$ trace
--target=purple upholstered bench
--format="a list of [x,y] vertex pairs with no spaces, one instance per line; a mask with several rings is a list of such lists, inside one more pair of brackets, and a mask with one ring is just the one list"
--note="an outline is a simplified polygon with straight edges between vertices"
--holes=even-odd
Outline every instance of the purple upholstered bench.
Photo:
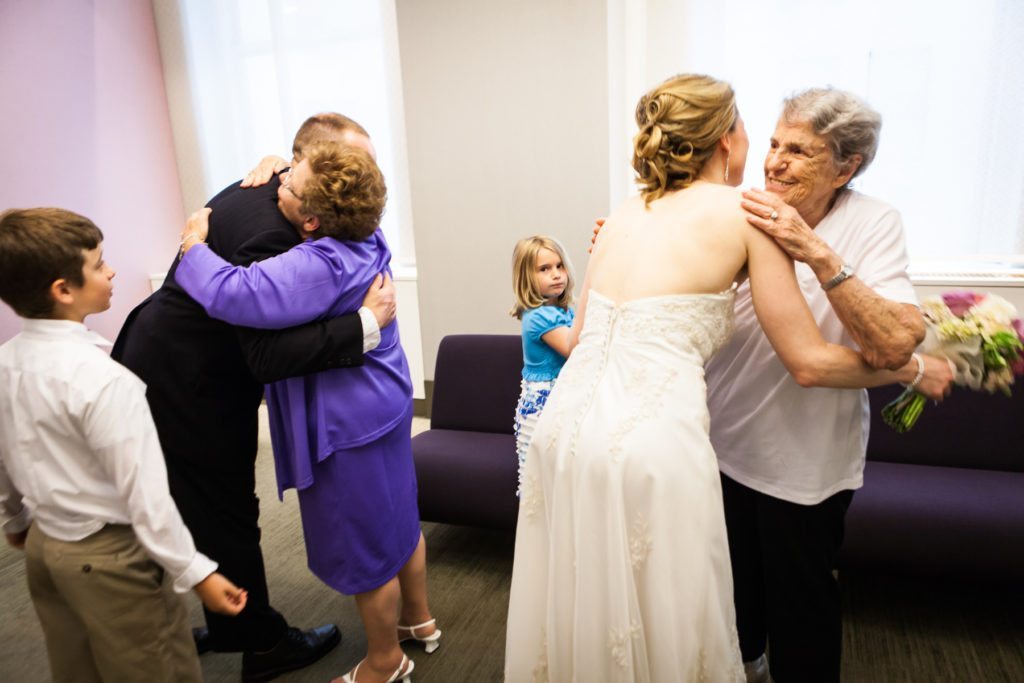
[[[882,572],[970,578],[1024,580],[1024,381],[1011,399],[958,389],[939,406],[929,404],[914,430],[899,435],[880,422],[879,409],[899,392],[899,386],[871,390],[872,427],[864,485],[855,495],[847,518],[846,537],[840,556],[840,566]],[[429,521],[504,529],[514,529],[517,514],[516,469],[513,424],[522,361],[519,335],[460,335],[444,337],[440,345],[435,373],[431,429],[413,438],[422,519]]]
[[899,435],[881,422],[879,409],[898,394],[898,386],[870,390],[872,418],[864,487],[855,494],[847,519],[846,536],[840,556],[840,566],[904,574],[992,580],[1024,580],[1024,383],[1019,383],[1012,398],[958,389],[940,405],[928,405],[913,431]]
[[431,411],[431,428],[413,438],[412,444],[419,489],[420,518],[427,521],[502,529],[514,529],[518,512],[517,485],[517,461],[513,430],[515,409],[519,394],[522,365],[521,338],[517,335],[455,335],[443,337],[439,348],[435,370]]

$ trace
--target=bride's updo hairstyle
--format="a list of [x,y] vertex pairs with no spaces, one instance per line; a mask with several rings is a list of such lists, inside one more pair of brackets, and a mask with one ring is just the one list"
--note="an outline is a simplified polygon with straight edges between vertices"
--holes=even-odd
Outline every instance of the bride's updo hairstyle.
[[633,166],[646,205],[668,192],[685,188],[696,180],[705,163],[713,154],[720,138],[734,128],[737,117],[734,91],[728,83],[704,75],[682,74],[667,80],[643,96],[637,105],[635,117],[640,130],[633,140]]

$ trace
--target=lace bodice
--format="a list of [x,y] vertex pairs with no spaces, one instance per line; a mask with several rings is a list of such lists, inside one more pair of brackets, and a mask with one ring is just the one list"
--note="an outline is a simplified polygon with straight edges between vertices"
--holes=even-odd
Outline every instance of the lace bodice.
[[687,354],[695,354],[701,363],[706,361],[727,342],[733,331],[733,308],[735,291],[735,287],[718,294],[676,294],[641,298],[619,304],[594,290],[590,290],[585,324],[581,336],[580,344],[603,346],[614,341],[665,344]]

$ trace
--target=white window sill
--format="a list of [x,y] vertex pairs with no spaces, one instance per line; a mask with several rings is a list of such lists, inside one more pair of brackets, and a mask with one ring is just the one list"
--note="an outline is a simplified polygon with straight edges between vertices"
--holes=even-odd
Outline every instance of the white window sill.
[[968,260],[922,261],[912,262],[909,271],[910,278],[914,285],[943,286],[1024,287],[1024,255],[1016,256],[990,258],[979,258]]

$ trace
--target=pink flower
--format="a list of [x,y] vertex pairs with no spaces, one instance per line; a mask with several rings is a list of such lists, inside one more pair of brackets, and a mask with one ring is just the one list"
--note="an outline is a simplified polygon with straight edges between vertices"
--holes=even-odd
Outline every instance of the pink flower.
[[953,315],[957,317],[962,317],[969,309],[982,300],[985,296],[969,291],[950,291],[942,294],[943,301],[950,310]]
[[1019,338],[1024,344],[1024,320],[1020,319],[1013,319],[1011,323]]

